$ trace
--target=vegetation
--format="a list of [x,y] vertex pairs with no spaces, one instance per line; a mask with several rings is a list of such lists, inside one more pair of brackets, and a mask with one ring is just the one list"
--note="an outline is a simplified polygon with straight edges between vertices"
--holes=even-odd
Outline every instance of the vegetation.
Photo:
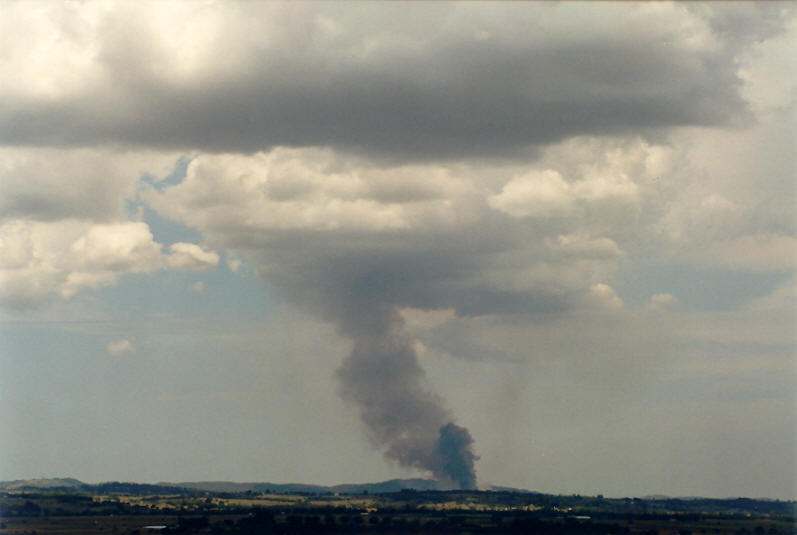
[[795,532],[795,501],[739,499],[656,499],[562,496],[510,491],[426,491],[406,490],[390,493],[337,494],[333,493],[216,492],[167,486],[120,483],[53,490],[8,490],[0,492],[0,535],[114,534],[118,535],[177,534],[341,534],[348,533],[399,534],[415,533],[477,534],[514,533],[533,534],[704,535],[787,535]]

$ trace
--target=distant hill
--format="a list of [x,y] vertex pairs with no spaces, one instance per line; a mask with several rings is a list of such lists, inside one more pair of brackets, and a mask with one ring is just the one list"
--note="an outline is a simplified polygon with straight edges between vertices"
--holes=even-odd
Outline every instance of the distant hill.
[[85,483],[73,478],[42,478],[38,479],[17,480],[9,481],[4,481],[0,482],[0,490],[18,490],[41,489],[77,489],[83,487]]
[[[268,492],[290,494],[298,493],[315,494],[389,494],[409,490],[414,492],[404,495],[402,499],[423,500],[436,500],[445,499],[446,490],[430,479],[395,479],[376,483],[346,484],[328,486],[294,483],[208,481],[175,483],[163,482],[155,484],[124,482],[85,483],[73,478],[39,478],[22,480],[0,481],[0,491],[6,492],[29,491],[35,494],[61,493],[87,495],[173,495],[201,497],[208,493],[221,493],[236,494],[250,491],[255,493]],[[516,488],[493,485],[478,491],[469,491],[492,503],[504,503],[512,495],[526,503],[532,499],[537,506],[567,508],[596,508],[616,512],[631,510],[644,504],[647,512],[727,512],[794,515],[797,511],[797,501],[760,498],[731,498],[671,497],[660,495],[649,495],[642,498],[609,498],[574,495],[552,495]]]
[[405,489],[410,489],[422,491],[439,489],[438,484],[434,480],[414,478],[415,479],[394,479],[378,483],[356,484],[349,484],[337,485],[329,488],[334,492],[354,494],[366,492],[371,493],[385,493],[398,492]]
[[0,491],[60,491],[99,494],[130,494],[135,495],[158,494],[192,494],[198,492],[194,489],[185,488],[171,484],[163,485],[155,485],[138,483],[116,482],[105,482],[97,484],[85,483],[73,478],[43,478],[39,479],[0,481]]
[[511,487],[491,485],[485,490],[496,492],[505,492],[525,494],[539,494],[539,493],[525,489],[522,489]]
[[[281,484],[266,482],[237,483],[233,482],[217,481],[184,482],[174,483],[161,482],[157,485],[179,487],[203,491],[236,493],[249,491],[258,492],[269,491],[279,493],[318,493],[361,494],[365,492],[372,494],[399,492],[406,489],[421,491],[446,490],[439,486],[437,482],[429,479],[415,478],[411,479],[394,479],[382,482],[355,484],[343,484],[328,486],[295,483]],[[530,490],[499,486],[490,486],[487,490],[499,492],[534,493]]]
[[327,486],[294,483],[282,484],[263,482],[239,483],[220,481],[186,482],[172,483],[161,482],[157,485],[180,487],[191,489],[215,492],[229,492],[233,493],[250,491],[257,492],[270,491],[280,493],[319,493],[360,494],[365,492],[374,494],[383,493],[398,492],[404,489],[411,489],[423,491],[438,489],[437,483],[432,480],[415,478],[417,479],[395,479],[378,483],[346,484]]
[[344,484],[329,486],[295,483],[248,482],[242,483],[223,481],[178,482],[180,483],[162,482],[155,484],[108,482],[93,484],[85,483],[73,478],[36,479],[5,481],[0,482],[0,490],[70,490],[99,493],[128,493],[135,494],[158,493],[176,493],[188,491],[203,491],[237,493],[249,491],[258,492],[269,491],[279,493],[336,493],[340,494],[383,493],[398,492],[404,489],[412,489],[420,491],[439,490],[436,481],[426,479],[395,479],[383,482],[356,484]]

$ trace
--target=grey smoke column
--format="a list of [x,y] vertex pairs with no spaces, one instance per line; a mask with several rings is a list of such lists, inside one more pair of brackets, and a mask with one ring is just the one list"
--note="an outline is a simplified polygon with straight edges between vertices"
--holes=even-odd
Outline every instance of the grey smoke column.
[[403,322],[394,306],[361,302],[355,310],[350,310],[341,326],[343,333],[355,340],[354,348],[337,372],[343,397],[357,404],[371,439],[385,449],[385,456],[405,466],[428,471],[445,487],[464,488],[476,488],[474,462],[477,458],[472,451],[472,439],[468,430],[453,423],[453,415],[443,406],[441,398],[427,389],[424,380],[425,374],[419,363],[412,341],[401,333]]

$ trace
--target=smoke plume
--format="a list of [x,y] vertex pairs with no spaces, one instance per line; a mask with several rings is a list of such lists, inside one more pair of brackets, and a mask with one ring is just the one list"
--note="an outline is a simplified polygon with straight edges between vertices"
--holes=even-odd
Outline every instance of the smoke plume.
[[440,397],[426,388],[424,371],[421,367],[412,341],[401,332],[403,321],[394,306],[369,304],[358,308],[356,313],[347,313],[341,326],[343,333],[354,341],[354,348],[337,373],[343,397],[357,405],[371,440],[384,449],[387,458],[397,461],[400,465],[430,472],[443,488],[476,488],[474,462],[477,458],[472,451],[473,440],[468,430],[454,423],[452,414],[444,406]]

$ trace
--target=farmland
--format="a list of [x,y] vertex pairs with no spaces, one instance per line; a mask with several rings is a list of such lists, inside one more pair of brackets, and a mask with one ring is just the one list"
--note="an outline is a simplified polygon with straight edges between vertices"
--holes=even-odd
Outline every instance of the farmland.
[[330,492],[281,493],[271,491],[215,492],[192,489],[125,484],[87,492],[73,489],[51,490],[7,490],[0,494],[0,535],[144,535],[148,533],[217,534],[381,533],[390,534],[419,533],[477,534],[484,533],[691,535],[787,535],[795,532],[794,502],[765,500],[655,499],[561,496],[524,492],[494,491],[404,491],[378,494],[338,494]]

